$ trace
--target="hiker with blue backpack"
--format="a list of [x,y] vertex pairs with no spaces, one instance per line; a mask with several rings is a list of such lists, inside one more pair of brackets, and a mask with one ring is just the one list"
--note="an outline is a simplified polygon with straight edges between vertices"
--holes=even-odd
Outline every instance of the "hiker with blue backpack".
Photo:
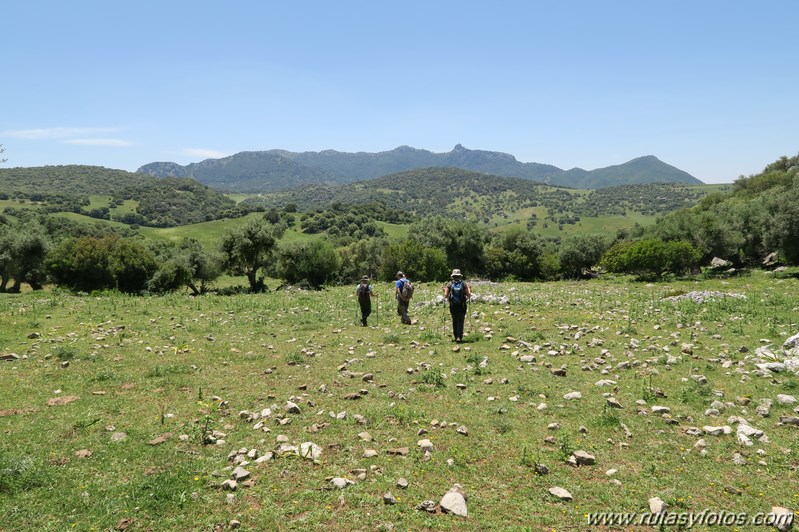
[[401,318],[401,323],[408,325],[412,324],[411,320],[408,315],[408,310],[410,299],[412,298],[414,287],[410,280],[406,278],[405,274],[401,271],[398,271],[396,275],[395,291],[397,302],[397,313]]
[[452,320],[453,333],[455,341],[459,343],[463,340],[465,318],[467,311],[467,303],[471,297],[471,291],[469,285],[463,281],[462,275],[460,269],[453,269],[451,276],[452,281],[444,288],[444,297],[449,303],[449,307]]

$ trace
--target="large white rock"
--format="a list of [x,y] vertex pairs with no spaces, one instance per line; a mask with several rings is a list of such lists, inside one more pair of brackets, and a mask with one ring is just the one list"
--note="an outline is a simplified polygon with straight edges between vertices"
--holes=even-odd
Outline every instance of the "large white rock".
[[302,442],[299,447],[299,454],[304,458],[312,460],[318,460],[322,453],[322,448],[318,445],[312,442]]
[[776,397],[777,403],[784,405],[790,405],[794,404],[798,402],[795,396],[784,394],[778,394]]
[[549,493],[558,498],[562,500],[569,501],[573,500],[571,493],[563,488],[555,486],[549,489]]
[[467,517],[467,510],[466,501],[463,495],[457,491],[452,491],[452,490],[445,494],[439,503],[442,511],[446,513]]

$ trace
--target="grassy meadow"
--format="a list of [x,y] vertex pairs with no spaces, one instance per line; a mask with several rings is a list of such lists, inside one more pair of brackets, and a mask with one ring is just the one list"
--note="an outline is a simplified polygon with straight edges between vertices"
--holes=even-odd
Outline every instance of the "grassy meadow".
[[[80,297],[56,290],[0,296],[0,355],[20,357],[0,364],[0,530],[224,530],[240,524],[241,530],[589,530],[586,515],[592,512],[646,512],[649,497],[660,497],[672,511],[769,512],[773,505],[799,508],[797,426],[778,424],[796,406],[777,404],[777,394],[799,395],[799,377],[786,372],[759,377],[750,358],[758,347],[769,344],[776,353],[786,338],[799,332],[799,280],[757,272],[738,278],[646,284],[621,279],[581,282],[478,284],[472,288],[478,296],[507,296],[507,302],[472,302],[463,344],[452,343],[447,308],[430,304],[440,292],[439,284],[420,284],[411,307],[412,326],[400,326],[388,285],[380,284],[369,327],[358,326],[353,286],[317,292],[272,292],[260,295],[130,297],[111,293]],[[467,518],[415,509],[425,499],[437,502],[457,482],[469,498]],[[768,436],[750,447],[739,444],[730,416],[741,416]],[[240,480],[234,492],[220,488],[236,465],[228,458],[241,450],[249,476]],[[317,460],[276,452],[281,444],[315,443],[322,451]],[[700,303],[663,299],[699,289],[730,294]],[[689,427],[732,425],[733,434],[692,435]],[[566,460],[579,449],[596,456],[596,464],[572,467]],[[560,501],[547,491],[557,485],[571,492],[573,501]],[[764,398],[774,401],[769,418],[754,412]],[[331,489],[331,476],[354,481],[344,489]],[[725,404],[719,416],[704,414],[715,400]],[[430,439],[433,451],[426,458],[416,443]],[[616,397],[623,409],[608,408],[605,395]],[[669,407],[667,415],[653,413],[652,406]],[[397,504],[384,504],[385,493],[392,492]],[[287,401],[296,403],[300,413],[287,412]],[[581,392],[580,400],[563,399],[569,392]],[[269,407],[269,417],[247,419]],[[732,461],[738,452],[745,464]]]

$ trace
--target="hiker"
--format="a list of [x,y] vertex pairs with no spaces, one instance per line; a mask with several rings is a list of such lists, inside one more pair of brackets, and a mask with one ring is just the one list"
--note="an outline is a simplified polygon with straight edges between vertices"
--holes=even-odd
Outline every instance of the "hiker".
[[452,319],[453,335],[456,342],[460,343],[463,339],[464,322],[467,311],[467,303],[472,295],[469,285],[463,281],[460,269],[453,269],[451,276],[452,281],[444,288],[444,297],[449,303],[450,312]]
[[411,321],[408,315],[408,311],[409,303],[413,293],[414,288],[411,282],[406,277],[402,271],[397,271],[396,278],[395,288],[397,303],[397,314],[401,317],[401,321],[403,324],[410,325]]
[[363,327],[367,326],[367,320],[372,311],[371,304],[371,297],[378,295],[373,290],[372,286],[369,283],[369,276],[363,276],[360,283],[356,288],[356,294],[357,296],[361,314],[361,322]]

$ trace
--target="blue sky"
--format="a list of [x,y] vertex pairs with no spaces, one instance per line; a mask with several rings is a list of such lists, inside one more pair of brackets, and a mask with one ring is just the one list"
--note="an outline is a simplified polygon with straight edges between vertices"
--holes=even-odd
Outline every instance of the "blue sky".
[[0,142],[6,150],[4,167],[86,163],[132,171],[151,161],[193,162],[249,150],[284,149],[295,151],[386,151],[403,144],[444,153],[460,142],[466,148],[509,152],[521,161],[594,169],[651,154],[707,182],[727,182],[756,172],[781,156],[799,154],[799,43],[796,38],[799,3],[793,0],[551,1],[301,1],[65,1],[11,0],[0,7]]

